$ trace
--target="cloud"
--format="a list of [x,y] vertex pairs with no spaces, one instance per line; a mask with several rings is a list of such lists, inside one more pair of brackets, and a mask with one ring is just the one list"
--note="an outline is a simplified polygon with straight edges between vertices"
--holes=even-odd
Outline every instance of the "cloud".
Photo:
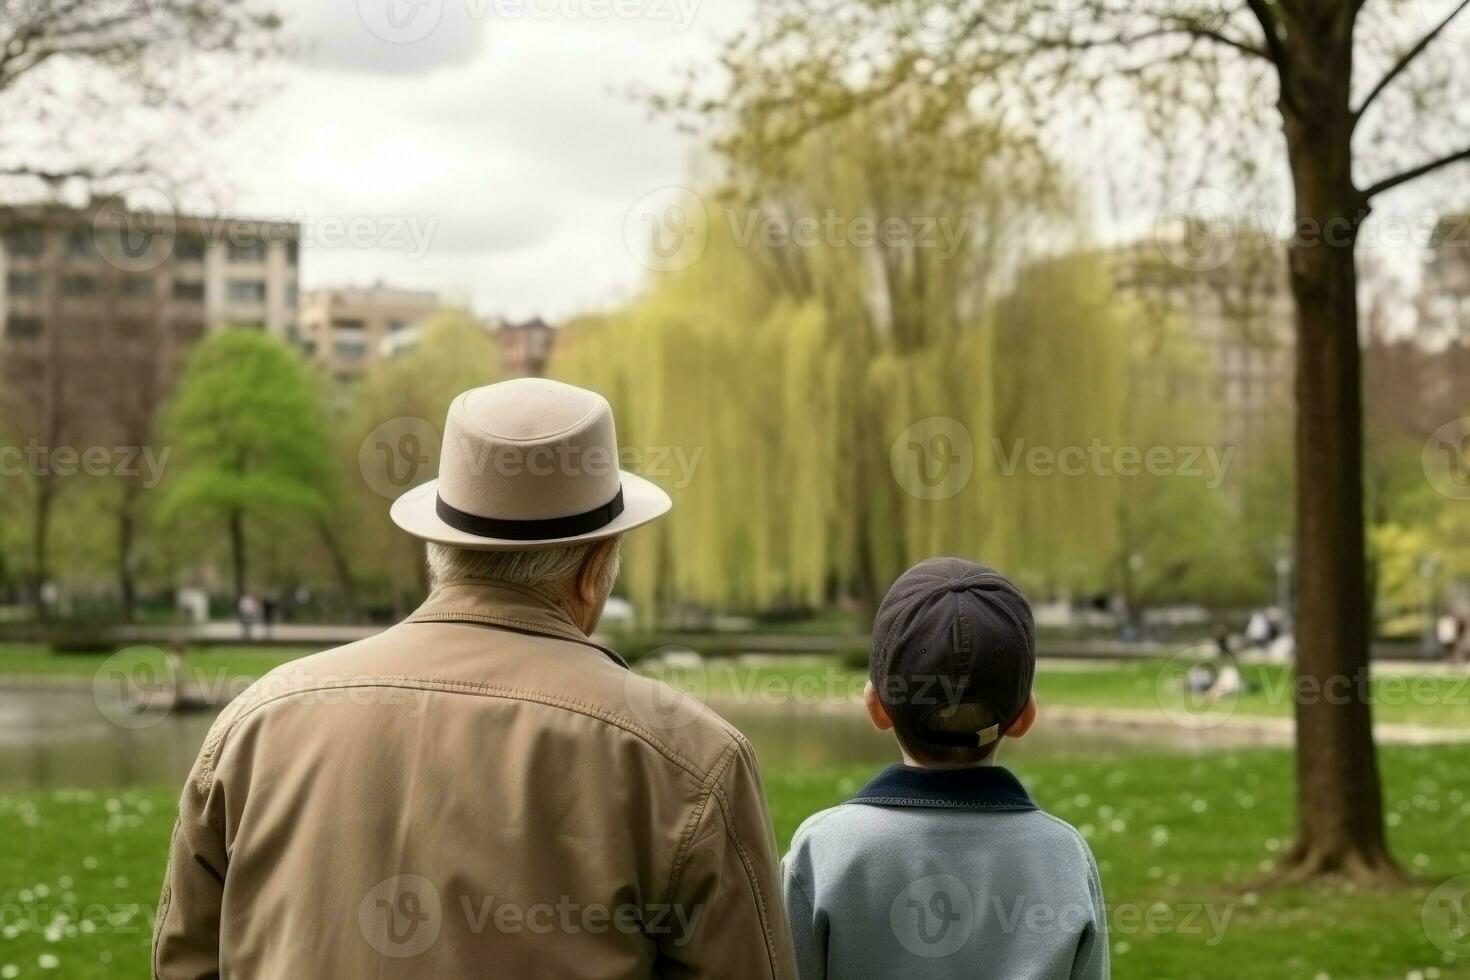
[[472,62],[485,48],[483,24],[472,17],[469,7],[461,0],[314,0],[285,8],[286,30],[296,44],[298,62],[314,68],[381,75],[408,75]]

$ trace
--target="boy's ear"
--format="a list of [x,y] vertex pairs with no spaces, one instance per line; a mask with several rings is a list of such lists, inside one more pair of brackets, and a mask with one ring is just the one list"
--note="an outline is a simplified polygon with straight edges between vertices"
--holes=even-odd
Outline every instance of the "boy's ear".
[[1003,734],[1009,738],[1020,738],[1027,734],[1034,724],[1038,713],[1038,705],[1034,693],[1028,696],[1028,701],[1020,713]]
[[893,727],[893,723],[877,694],[874,684],[869,680],[866,684],[864,691],[864,702],[871,721],[875,729],[881,732],[890,731]]

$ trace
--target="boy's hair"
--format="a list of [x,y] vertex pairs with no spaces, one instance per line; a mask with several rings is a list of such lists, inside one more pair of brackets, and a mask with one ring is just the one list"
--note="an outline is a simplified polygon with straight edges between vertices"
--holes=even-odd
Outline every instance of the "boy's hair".
[[[1000,742],[999,738],[982,747],[959,746],[935,744],[908,730],[909,726],[898,719],[894,719],[894,733],[901,746],[914,761],[930,765],[972,765],[980,763],[992,755]],[[982,704],[961,703],[937,708],[927,718],[927,725],[937,731],[962,733],[978,731],[997,723],[994,712]]]

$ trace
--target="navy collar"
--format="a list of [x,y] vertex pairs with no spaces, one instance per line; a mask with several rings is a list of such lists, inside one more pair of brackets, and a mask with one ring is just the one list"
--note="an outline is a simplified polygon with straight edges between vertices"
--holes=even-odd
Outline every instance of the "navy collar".
[[894,765],[884,770],[846,802],[872,805],[1021,811],[1038,809],[1019,780],[1005,768],[993,764],[961,769],[930,770]]

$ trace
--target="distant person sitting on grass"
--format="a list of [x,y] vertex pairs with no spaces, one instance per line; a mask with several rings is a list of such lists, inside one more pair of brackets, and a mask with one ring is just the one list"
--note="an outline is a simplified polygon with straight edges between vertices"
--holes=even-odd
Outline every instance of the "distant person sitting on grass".
[[954,557],[925,560],[901,576],[884,598],[874,626],[866,706],[875,727],[895,734],[904,762],[881,773],[846,803],[814,815],[799,828],[783,864],[784,893],[802,979],[1023,977],[1044,980],[1108,977],[1108,949],[1103,900],[1097,868],[1085,840],[1071,826],[1039,809],[1015,776],[994,762],[1001,736],[1020,738],[1033,726],[1038,710],[1031,690],[1035,663],[1034,619],[1026,599],[1008,580],[989,568]]

